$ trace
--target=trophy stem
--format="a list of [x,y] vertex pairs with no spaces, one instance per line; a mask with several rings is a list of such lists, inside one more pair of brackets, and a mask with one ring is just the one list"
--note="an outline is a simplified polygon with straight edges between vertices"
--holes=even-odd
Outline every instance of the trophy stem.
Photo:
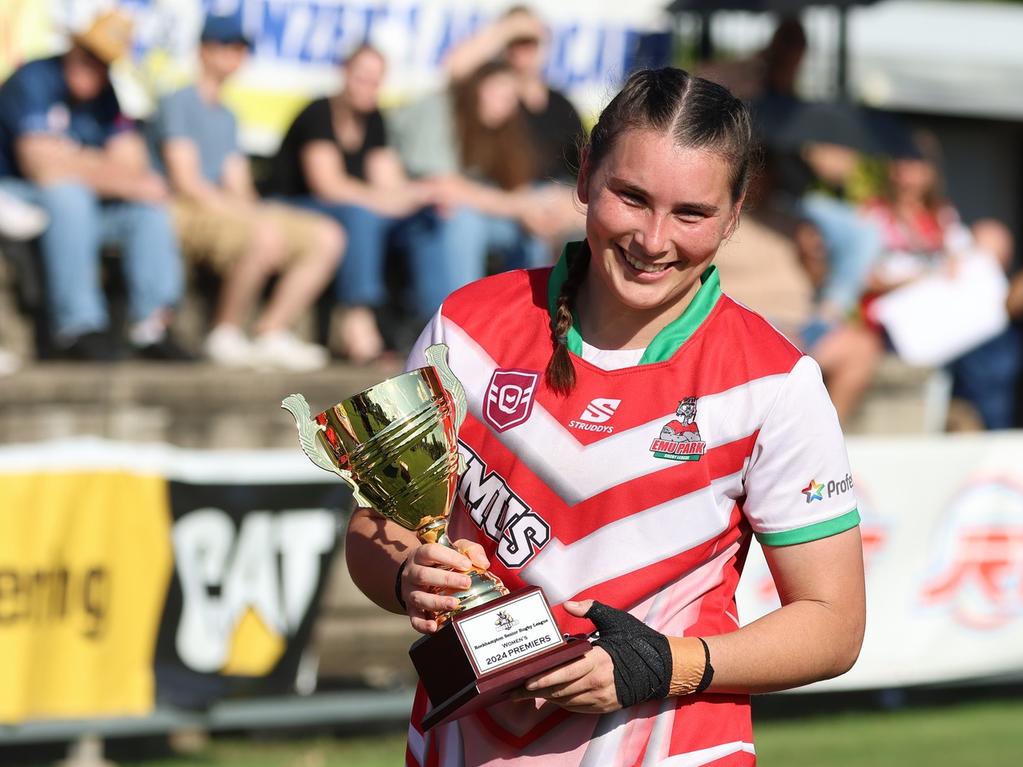
[[[452,594],[459,602],[459,606],[450,612],[438,614],[438,622],[443,623],[454,615],[494,600],[509,593],[500,578],[487,570],[474,568],[468,571],[471,583],[468,589]],[[436,543],[454,549],[453,545],[446,532],[447,517],[434,517],[419,527],[416,532],[422,543]]]

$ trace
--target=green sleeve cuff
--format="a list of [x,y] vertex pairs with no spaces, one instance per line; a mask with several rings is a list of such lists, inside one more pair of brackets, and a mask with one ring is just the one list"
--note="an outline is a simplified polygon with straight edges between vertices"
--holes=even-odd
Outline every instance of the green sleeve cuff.
[[821,539],[832,536],[850,529],[861,523],[858,508],[854,509],[838,517],[791,530],[771,533],[756,533],[756,538],[762,545],[777,546],[783,546],[797,544]]

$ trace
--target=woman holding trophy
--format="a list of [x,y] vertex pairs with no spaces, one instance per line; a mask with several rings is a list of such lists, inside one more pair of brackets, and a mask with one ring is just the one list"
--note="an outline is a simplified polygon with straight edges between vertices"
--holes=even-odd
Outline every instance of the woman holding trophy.
[[[511,589],[541,586],[563,631],[596,635],[585,655],[525,679],[512,698],[425,731],[421,721],[430,704],[421,688],[413,707],[407,765],[751,765],[755,763],[748,695],[802,685],[846,672],[858,656],[864,628],[864,595],[859,520],[842,434],[817,366],[756,314],[727,298],[711,262],[738,222],[751,167],[752,133],[746,108],[723,88],[674,68],[636,72],[603,112],[582,155],[576,191],[587,209],[585,242],[569,244],[555,268],[508,272],[467,286],[449,296],[411,354],[409,368],[425,366],[428,345],[446,343],[450,367],[464,389],[469,411],[457,435],[464,463],[448,528],[456,549],[424,542],[408,529],[361,508],[353,515],[346,540],[348,565],[356,584],[384,609],[406,613],[421,634],[438,632],[438,616],[457,608],[472,569],[488,568]],[[733,595],[753,535],[761,542],[781,599],[781,608],[740,629]]]

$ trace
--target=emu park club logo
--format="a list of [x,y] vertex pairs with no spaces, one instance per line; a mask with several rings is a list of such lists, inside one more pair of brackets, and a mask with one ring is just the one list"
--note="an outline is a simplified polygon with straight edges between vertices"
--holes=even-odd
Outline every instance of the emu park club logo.
[[653,440],[649,450],[658,458],[679,461],[698,461],[706,451],[706,445],[701,436],[696,421],[697,397],[687,397],[680,401],[676,413],[677,419],[673,419],[662,427],[659,437]]

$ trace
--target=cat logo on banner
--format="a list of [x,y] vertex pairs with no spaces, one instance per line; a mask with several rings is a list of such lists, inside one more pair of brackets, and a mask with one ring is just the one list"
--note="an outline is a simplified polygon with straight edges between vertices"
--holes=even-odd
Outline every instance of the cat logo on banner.
[[189,485],[171,482],[176,575],[167,603],[158,650],[158,696],[163,696],[166,685],[181,681],[181,670],[170,675],[167,664],[180,665],[189,673],[230,677],[288,677],[288,668],[293,670],[305,641],[337,540],[338,515],[344,492],[339,486],[279,486]]

